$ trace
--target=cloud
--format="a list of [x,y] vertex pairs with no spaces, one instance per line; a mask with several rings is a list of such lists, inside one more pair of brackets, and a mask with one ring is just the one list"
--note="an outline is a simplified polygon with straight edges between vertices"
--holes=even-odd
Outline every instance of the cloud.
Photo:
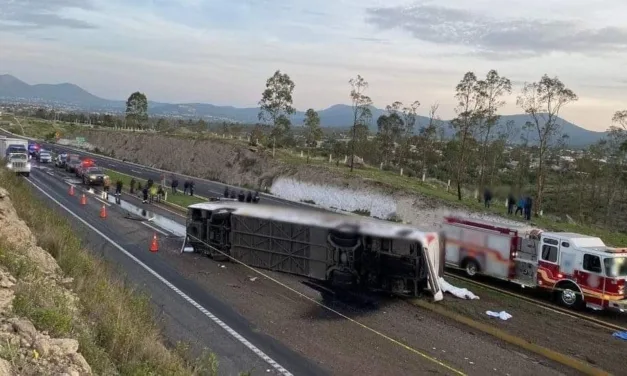
[[94,9],[90,0],[0,0],[0,29],[5,30],[22,30],[43,29],[57,27],[75,29],[92,29],[96,27],[82,20],[65,17],[59,14],[68,9]]
[[576,53],[603,53],[627,51],[627,29],[613,26],[597,28],[585,27],[581,21],[568,20],[494,17],[466,10],[419,3],[411,6],[404,6],[368,8],[366,12],[366,21],[382,30],[390,30],[399,29],[422,41],[440,44],[466,47],[468,53],[490,59],[504,59],[541,56],[555,52]]

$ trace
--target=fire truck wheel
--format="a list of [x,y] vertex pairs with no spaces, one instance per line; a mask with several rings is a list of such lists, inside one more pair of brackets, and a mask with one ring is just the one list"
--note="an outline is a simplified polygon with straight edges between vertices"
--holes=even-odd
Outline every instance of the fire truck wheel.
[[579,288],[574,284],[570,282],[559,284],[556,288],[556,293],[559,303],[565,307],[577,309],[581,306],[583,302],[581,294]]
[[478,263],[473,259],[468,259],[464,262],[463,267],[468,277],[473,277],[480,271],[480,267]]

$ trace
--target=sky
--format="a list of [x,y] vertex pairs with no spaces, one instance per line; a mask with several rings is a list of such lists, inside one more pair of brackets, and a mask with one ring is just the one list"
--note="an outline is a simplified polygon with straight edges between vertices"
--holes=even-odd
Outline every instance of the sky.
[[369,82],[367,93],[380,108],[395,101],[410,103],[418,99],[422,105],[419,112],[426,115],[431,104],[438,103],[441,118],[454,117],[454,87],[468,70],[483,78],[491,68],[513,81],[514,89],[502,111],[503,115],[523,112],[516,106],[516,96],[525,82],[538,81],[542,75],[557,76],[579,96],[578,101],[565,107],[561,114],[566,119],[590,130],[605,130],[611,123],[612,113],[627,107],[627,25],[624,21],[627,8],[626,0],[449,0],[427,1],[377,0],[234,0],[0,0],[0,74],[11,74],[31,84],[72,82],[98,96],[111,99],[125,99],[132,91],[141,90],[150,100],[172,102],[202,102],[240,107],[254,107],[259,100],[267,78],[277,70],[288,73],[295,83],[294,104],[299,109],[321,109],[337,103],[350,103],[348,80],[359,74]]

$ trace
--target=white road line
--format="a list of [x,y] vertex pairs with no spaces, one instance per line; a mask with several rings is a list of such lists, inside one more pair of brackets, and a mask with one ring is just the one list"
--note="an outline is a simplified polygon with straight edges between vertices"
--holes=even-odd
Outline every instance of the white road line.
[[149,224],[150,223],[143,222],[139,222],[146,226],[160,233],[165,236],[169,236],[169,234],[163,231],[156,227]]
[[[109,207],[111,206],[111,204],[105,201],[104,200],[97,197],[95,197],[96,200],[100,202]],[[95,193],[94,194],[95,196]]]
[[131,169],[131,173],[132,172],[139,174],[142,174],[142,172],[135,170]]
[[111,244],[128,257],[184,299],[237,340],[261,358],[282,375],[287,376],[294,376],[290,372],[275,361],[250,342],[244,337],[230,327],[212,313],[191,298],[163,277],[149,267],[113,240],[86,221],[35,184],[34,182],[27,178],[26,180],[38,190],[78,220]]

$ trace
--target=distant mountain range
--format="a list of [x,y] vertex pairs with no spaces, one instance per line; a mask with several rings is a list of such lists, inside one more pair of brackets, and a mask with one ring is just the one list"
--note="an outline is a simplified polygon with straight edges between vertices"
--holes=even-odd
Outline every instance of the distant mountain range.
[[[71,83],[30,85],[11,75],[0,75],[0,101],[9,102],[23,102],[27,103],[52,105],[56,107],[74,110],[101,112],[123,112],[125,108],[125,100],[110,100],[98,97]],[[202,103],[194,103],[174,104],[149,101],[149,113],[153,116],[164,116],[184,118],[202,118],[206,120],[254,123],[258,121],[258,108],[238,108],[230,106],[218,106]],[[322,126],[329,127],[345,128],[352,126],[352,109],[350,105],[338,104],[319,111]],[[562,132],[569,135],[569,144],[573,146],[585,146],[596,142],[606,136],[608,132],[596,132],[585,129],[567,121],[558,119],[562,126]],[[524,125],[530,118],[524,114],[502,116],[501,123],[494,133],[509,131],[516,134],[512,142],[516,142]],[[302,124],[305,116],[303,111],[297,111],[292,117],[292,122],[297,125]],[[454,134],[449,122],[444,120],[444,133],[449,136]],[[372,107],[373,120],[376,119],[386,111]],[[418,127],[428,124],[429,118],[419,115],[418,122]],[[513,121],[513,126],[508,129],[505,124]],[[376,128],[376,121],[371,127]]]

